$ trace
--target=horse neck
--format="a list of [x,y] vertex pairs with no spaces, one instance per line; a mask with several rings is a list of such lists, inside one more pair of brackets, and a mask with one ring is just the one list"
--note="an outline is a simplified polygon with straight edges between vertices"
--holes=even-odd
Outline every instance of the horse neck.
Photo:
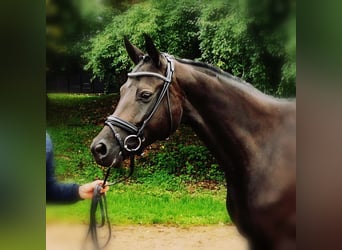
[[183,106],[184,110],[184,118],[195,131],[217,159],[220,165],[226,165],[236,166],[241,164],[247,166],[250,154],[250,148],[257,144],[260,137],[270,129],[275,126],[281,105],[273,98],[265,95],[246,83],[242,83],[206,69],[202,69],[191,65],[177,63],[176,67],[177,77],[177,81],[184,93],[185,99]]

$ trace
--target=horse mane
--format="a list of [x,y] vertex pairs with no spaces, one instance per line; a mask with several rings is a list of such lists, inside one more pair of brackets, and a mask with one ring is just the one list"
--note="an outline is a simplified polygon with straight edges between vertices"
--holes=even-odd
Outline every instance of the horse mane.
[[204,73],[217,77],[220,81],[225,82],[229,82],[230,84],[234,84],[237,88],[244,86],[249,89],[249,92],[252,92],[260,96],[262,96],[278,102],[281,101],[292,102],[296,100],[293,98],[277,98],[273,96],[264,93],[255,87],[251,84],[242,79],[222,70],[219,68],[210,64],[198,61],[195,61],[188,59],[173,58],[176,60],[181,63],[187,64],[193,66],[197,70]]
[[[183,59],[175,58],[177,61],[197,67],[209,70],[209,72],[204,72],[212,75],[212,72],[223,76],[227,78],[232,79],[239,82],[248,85],[252,85],[242,79],[231,74],[222,70],[219,68],[210,64],[198,61],[194,61],[189,59]],[[203,71],[202,69],[201,71]]]
[[273,99],[277,99],[277,98],[265,94],[251,84],[242,79],[222,70],[219,68],[210,64],[198,61],[194,61],[189,59],[184,59],[174,58],[179,62],[194,66],[195,69],[206,74],[217,77],[220,81],[224,83],[229,82],[230,85],[234,85],[239,88],[244,87],[248,88],[250,92],[251,91],[257,94],[264,96],[270,97]]

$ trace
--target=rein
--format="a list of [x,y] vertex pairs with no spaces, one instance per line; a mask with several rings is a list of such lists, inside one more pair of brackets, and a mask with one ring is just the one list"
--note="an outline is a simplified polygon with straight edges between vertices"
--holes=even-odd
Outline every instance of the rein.
[[[104,181],[102,186],[96,185],[93,193],[93,197],[91,202],[90,213],[90,220],[88,232],[86,238],[87,239],[90,235],[94,246],[96,250],[100,250],[105,248],[108,244],[110,240],[112,235],[111,226],[108,214],[106,195],[100,192],[102,188],[120,183],[125,181],[133,175],[134,169],[134,155],[130,155],[130,164],[129,168],[130,168],[128,175],[114,182],[109,183],[107,180],[109,176],[110,171],[115,162],[113,161],[112,165],[107,169],[105,176]],[[97,228],[103,228],[107,223],[108,235],[106,240],[104,244],[100,245],[99,239],[98,237]],[[98,207],[100,207],[101,219],[101,223],[98,223],[96,219],[96,213]]]

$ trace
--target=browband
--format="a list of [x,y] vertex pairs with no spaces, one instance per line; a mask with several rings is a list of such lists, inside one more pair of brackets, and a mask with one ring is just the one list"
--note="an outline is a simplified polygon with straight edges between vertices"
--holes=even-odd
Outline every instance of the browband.
[[172,79],[167,78],[164,76],[160,74],[152,72],[147,72],[141,71],[143,72],[138,72],[128,73],[128,77],[132,77],[145,76],[153,76],[161,79],[165,81],[166,82],[168,82]]

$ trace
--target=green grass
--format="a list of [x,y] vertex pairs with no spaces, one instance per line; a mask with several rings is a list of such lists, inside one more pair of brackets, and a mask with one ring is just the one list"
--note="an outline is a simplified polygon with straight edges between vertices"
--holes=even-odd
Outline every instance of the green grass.
[[[215,193],[204,191],[199,191],[195,193],[191,193],[185,189],[184,190],[174,191],[161,190],[157,187],[147,187],[143,184],[133,184],[129,185],[120,184],[111,187],[107,194],[108,210],[111,223],[115,225],[132,224],[160,224],[183,225],[203,225],[229,223],[230,221],[225,208],[225,190],[222,189]],[[89,223],[88,219],[89,215],[90,201],[86,200],[72,205],[56,206],[47,206],[46,215],[47,222],[58,221],[69,221],[83,223]]]
[[76,181],[84,183],[97,177],[102,177],[102,171],[96,164],[91,154],[89,146],[90,146],[92,139],[99,131],[101,127],[93,125],[73,126],[63,126],[48,127],[47,130],[52,140],[54,149],[55,171],[57,178],[61,181]]
[[47,126],[59,126],[63,125],[72,126],[80,126],[88,124],[99,124],[103,122],[106,116],[112,113],[115,105],[117,101],[117,94],[103,95],[77,94],[55,94],[51,93],[47,95]]
[[[230,223],[230,219],[227,213],[225,203],[226,190],[223,183],[214,183],[209,189],[195,183],[188,183],[188,176],[171,174],[167,169],[155,166],[149,166],[148,157],[156,157],[152,153],[137,159],[135,173],[129,182],[112,186],[107,194],[110,221],[115,225],[130,224],[156,224],[191,225],[202,225],[224,223]],[[103,171],[94,161],[89,149],[92,140],[102,128],[104,118],[114,110],[113,104],[118,100],[115,95],[106,96],[61,94],[48,94],[48,114],[47,129],[53,141],[56,167],[56,174],[59,181],[66,182],[86,183],[98,178],[103,178]],[[46,205],[46,222],[61,221],[88,223],[90,200],[84,200],[71,205]],[[123,174],[122,171],[112,171],[111,180]],[[176,143],[183,143],[181,134]],[[183,136],[188,140],[190,136]]]

